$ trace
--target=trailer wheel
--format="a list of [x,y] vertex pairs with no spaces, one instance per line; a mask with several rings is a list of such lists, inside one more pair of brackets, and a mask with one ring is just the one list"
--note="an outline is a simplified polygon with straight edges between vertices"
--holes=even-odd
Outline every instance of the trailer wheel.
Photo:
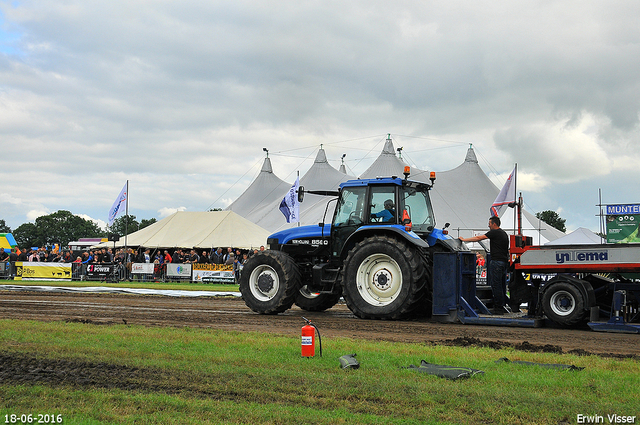
[[353,248],[345,259],[342,284],[344,297],[348,307],[357,317],[373,319],[398,319],[408,316],[418,308],[420,302],[428,302],[425,296],[428,289],[427,272],[421,253],[417,249],[408,246],[403,242],[384,236],[377,236],[364,239]]
[[289,255],[279,251],[267,250],[253,256],[248,260],[243,269],[239,282],[239,288],[246,305],[254,311],[263,314],[277,314],[285,311],[291,307],[298,293],[300,286],[300,273],[296,263]]
[[308,290],[307,285],[303,285],[300,289],[295,301],[295,304],[302,309],[308,311],[323,311],[331,308],[338,302],[342,295],[340,294],[314,293]]
[[585,300],[580,290],[575,286],[566,282],[560,281],[550,286],[544,293],[542,299],[542,305],[545,315],[553,321],[563,326],[568,327],[574,326],[582,322],[585,318]]

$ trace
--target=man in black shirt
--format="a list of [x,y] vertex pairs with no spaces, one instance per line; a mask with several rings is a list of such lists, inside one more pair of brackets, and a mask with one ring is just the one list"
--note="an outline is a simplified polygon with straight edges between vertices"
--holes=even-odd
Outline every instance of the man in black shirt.
[[500,218],[496,216],[492,216],[489,220],[489,230],[486,234],[474,236],[470,238],[458,237],[462,242],[475,242],[486,239],[490,239],[491,259],[489,266],[490,276],[490,285],[492,290],[494,301],[494,307],[491,313],[498,314],[510,313],[511,311],[507,304],[506,291],[506,271],[508,266],[509,256],[509,237],[505,231],[500,228]]

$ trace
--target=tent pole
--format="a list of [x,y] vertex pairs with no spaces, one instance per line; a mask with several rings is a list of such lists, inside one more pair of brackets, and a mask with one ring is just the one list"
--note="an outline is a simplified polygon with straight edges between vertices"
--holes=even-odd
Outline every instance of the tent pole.
[[126,216],[125,223],[125,260],[127,257],[128,252],[127,247],[128,225],[128,210],[129,190],[129,182],[127,178],[126,185],[126,207],[125,218]]

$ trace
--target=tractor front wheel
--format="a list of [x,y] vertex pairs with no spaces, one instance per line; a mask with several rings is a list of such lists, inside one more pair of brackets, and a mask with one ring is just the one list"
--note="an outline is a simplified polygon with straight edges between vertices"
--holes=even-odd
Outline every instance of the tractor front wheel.
[[297,265],[291,256],[279,251],[267,250],[254,255],[246,263],[243,268],[239,282],[239,288],[246,305],[254,311],[263,314],[277,314],[285,311],[290,308],[295,300],[300,288],[300,273]]

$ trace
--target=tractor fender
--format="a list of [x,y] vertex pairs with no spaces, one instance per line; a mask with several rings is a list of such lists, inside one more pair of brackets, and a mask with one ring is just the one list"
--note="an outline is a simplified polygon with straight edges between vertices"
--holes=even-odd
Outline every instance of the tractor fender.
[[360,241],[370,236],[389,235],[397,239],[404,240],[409,244],[424,249],[429,248],[429,244],[422,239],[414,232],[407,232],[402,225],[389,225],[385,226],[363,226],[358,229],[346,240],[341,253],[341,258],[345,258],[350,249],[354,247]]
[[552,287],[554,283],[561,282],[565,282],[570,284],[576,287],[580,292],[584,298],[585,302],[585,310],[589,310],[591,307],[596,305],[596,300],[595,293],[591,284],[587,281],[573,277],[573,276],[563,274],[559,274],[546,283],[541,294],[541,298],[547,290]]

